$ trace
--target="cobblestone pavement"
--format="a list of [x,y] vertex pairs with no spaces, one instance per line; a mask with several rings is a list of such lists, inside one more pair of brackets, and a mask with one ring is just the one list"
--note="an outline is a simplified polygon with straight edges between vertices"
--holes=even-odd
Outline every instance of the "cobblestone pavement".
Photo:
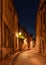
[[26,51],[20,54],[19,55],[16,59],[15,58],[12,64],[13,65],[46,65],[46,56],[43,56],[34,52],[35,51]]

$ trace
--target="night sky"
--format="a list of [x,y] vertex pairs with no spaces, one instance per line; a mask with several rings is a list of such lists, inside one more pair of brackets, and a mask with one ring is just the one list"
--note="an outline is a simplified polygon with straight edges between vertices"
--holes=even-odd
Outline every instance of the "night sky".
[[26,28],[27,32],[31,34],[32,32],[34,38],[35,36],[35,27],[36,17],[37,9],[38,11],[39,0],[14,0],[15,8],[17,10],[19,18],[19,22],[22,26]]

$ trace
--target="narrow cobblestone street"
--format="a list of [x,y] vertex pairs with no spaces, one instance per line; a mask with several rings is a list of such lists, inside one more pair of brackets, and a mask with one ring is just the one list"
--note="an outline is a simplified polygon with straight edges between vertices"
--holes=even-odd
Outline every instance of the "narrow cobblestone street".
[[46,65],[46,0],[0,0],[0,65]]
[[25,51],[20,54],[13,62],[12,65],[46,65],[46,57],[36,53],[32,50],[33,51]]

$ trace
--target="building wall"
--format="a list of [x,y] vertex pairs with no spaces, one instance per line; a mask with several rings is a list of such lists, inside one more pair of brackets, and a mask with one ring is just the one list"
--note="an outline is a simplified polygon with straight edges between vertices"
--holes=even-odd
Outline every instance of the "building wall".
[[1,0],[0,1],[0,47],[1,45]]
[[46,54],[46,2],[45,1],[41,2],[43,1],[41,0],[40,5],[38,9],[37,15],[36,28],[36,52],[40,52],[41,53]]
[[26,31],[22,31],[24,32],[24,36],[25,38],[23,47],[26,51],[29,47],[29,43],[28,38],[28,33]]
[[40,35],[41,31],[41,11],[39,11],[37,12],[37,16],[36,27],[36,48],[37,46],[36,51],[39,52],[40,50],[40,40],[41,36],[40,38],[41,34]]
[[[21,43],[22,43],[21,47],[22,46],[21,48],[24,50],[32,49],[31,48],[31,44],[32,38],[29,33],[27,33],[25,28],[20,26],[19,27],[19,32],[21,32],[23,34],[24,38]],[[21,42],[21,39],[20,40]]]
[[27,50],[28,48],[28,44],[27,37],[27,33],[24,28],[25,27],[19,26],[19,32],[21,32],[24,37],[25,38],[21,40],[20,38],[20,40],[21,46],[23,47],[21,47],[23,51],[24,50]]
[[18,39],[17,39],[16,35],[18,32],[18,18],[17,11],[14,17],[14,51],[18,51],[18,48],[17,43]]
[[1,57],[1,0],[0,1],[0,59]]
[[1,25],[1,36],[2,34],[1,38],[2,42],[1,40],[1,45],[2,55],[2,59],[11,55],[11,53],[12,53],[17,49],[13,48],[16,47],[13,45],[17,44],[13,41],[15,41],[15,32],[18,30],[17,23],[18,25],[17,21],[18,23],[17,12],[15,10],[13,0],[1,0],[2,4],[1,2],[2,7],[1,5],[2,9],[2,12],[1,10],[2,15],[1,18],[2,16]]

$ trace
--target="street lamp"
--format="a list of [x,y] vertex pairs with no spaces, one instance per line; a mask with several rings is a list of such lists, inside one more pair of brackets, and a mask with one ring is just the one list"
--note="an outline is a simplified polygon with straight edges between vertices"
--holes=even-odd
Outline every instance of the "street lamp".
[[20,33],[19,31],[19,35],[22,35],[21,31]]

